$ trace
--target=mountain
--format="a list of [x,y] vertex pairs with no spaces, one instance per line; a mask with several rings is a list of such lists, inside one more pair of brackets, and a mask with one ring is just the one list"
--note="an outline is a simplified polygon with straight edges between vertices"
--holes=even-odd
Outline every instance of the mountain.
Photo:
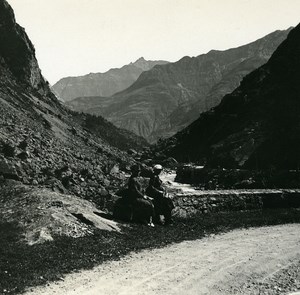
[[53,85],[52,89],[59,99],[65,102],[72,100],[78,97],[95,96],[110,96],[129,87],[134,82],[135,82],[142,72],[149,70],[156,65],[165,64],[169,62],[158,60],[160,61],[149,61],[141,57],[136,61],[120,68],[111,69],[104,73],[91,73],[87,75],[75,77],[69,77],[63,78]]
[[28,87],[35,91],[39,92],[41,96],[49,94],[48,102],[53,104],[54,97],[50,92],[47,83],[41,74],[35,55],[35,50],[24,29],[17,24],[16,25],[14,14],[12,9],[6,1],[0,1],[0,9],[0,60],[1,90],[12,86],[17,87],[19,82],[24,88]]
[[201,114],[200,118],[170,139],[161,143],[155,148],[181,161],[193,161],[204,163],[209,167],[241,168],[254,169],[299,169],[300,161],[300,31],[300,24],[294,29],[290,32],[287,38],[277,49],[266,64],[252,72],[243,79],[240,86],[224,97],[219,105],[206,113]]
[[[131,148],[138,149],[144,147],[145,141],[126,130],[119,129],[104,119],[87,114],[79,114],[71,111],[60,103],[50,89],[48,84],[42,76],[35,55],[34,47],[26,34],[24,29],[16,23],[13,10],[5,0],[0,0],[0,185],[0,223],[7,222],[17,223],[24,233],[24,237],[32,237],[31,242],[39,239],[40,235],[48,237],[56,230],[60,236],[62,232],[77,236],[76,227],[82,228],[82,222],[78,221],[83,213],[83,207],[89,208],[92,220],[89,224],[97,224],[95,220],[96,216],[93,212],[103,207],[109,195],[108,190],[113,191],[123,184],[124,176],[120,169],[126,170],[134,162],[124,150]],[[89,233],[87,228],[83,234]],[[44,224],[38,225],[38,220]],[[61,227],[65,228],[60,232]]]
[[103,116],[115,125],[129,130],[145,138],[152,143],[159,139],[171,136],[188,125],[199,117],[200,113],[206,111],[220,103],[222,97],[236,88],[244,76],[265,63],[277,47],[287,36],[290,29],[285,31],[276,31],[252,43],[236,48],[223,51],[214,50],[196,57],[185,57],[177,62],[156,66],[152,69],[142,73],[135,83],[125,90],[109,98],[93,97],[86,99],[78,98],[68,103],[69,108]]

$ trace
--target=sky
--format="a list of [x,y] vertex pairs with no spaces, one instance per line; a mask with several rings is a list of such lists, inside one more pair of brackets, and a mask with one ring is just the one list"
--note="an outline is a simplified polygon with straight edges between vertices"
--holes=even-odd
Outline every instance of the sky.
[[300,0],[7,0],[14,10],[17,22],[25,29],[35,47],[38,61],[43,75],[52,85],[62,77],[83,75],[93,72],[104,72],[112,68],[117,68],[134,61],[141,57],[150,60],[165,60],[173,62],[178,60],[184,56],[197,56],[213,49],[222,50],[243,45],[256,40],[278,29],[282,30],[297,25],[300,21]]

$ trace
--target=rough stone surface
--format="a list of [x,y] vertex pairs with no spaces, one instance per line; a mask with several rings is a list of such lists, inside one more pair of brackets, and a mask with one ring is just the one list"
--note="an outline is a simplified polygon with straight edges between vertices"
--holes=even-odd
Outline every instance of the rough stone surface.
[[[135,135],[131,135],[128,131],[120,130],[104,119],[75,113],[67,109],[58,101],[41,75],[35,56],[34,48],[23,29],[16,23],[12,9],[5,0],[0,0],[0,143],[0,186],[4,185],[15,186],[14,181],[18,180],[25,185],[33,185],[37,188],[42,187],[54,192],[73,195],[94,202],[99,206],[105,205],[104,198],[108,198],[111,193],[124,182],[124,171],[113,169],[113,167],[132,165],[135,161],[125,152],[130,148],[139,148],[139,140]],[[102,191],[107,191],[107,194],[103,195]],[[112,169],[114,173],[110,173]]]
[[[22,184],[12,186],[8,185],[0,186],[0,209],[1,219],[10,222],[14,222],[19,224],[23,231],[25,241],[30,245],[38,244],[53,240],[55,236],[68,236],[76,238],[92,234],[95,228],[108,231],[120,231],[119,225],[115,222],[100,216],[105,213],[98,209],[94,203],[72,195],[68,195],[55,192],[46,188],[33,186],[25,186]],[[80,218],[81,215],[85,218]]]
[[174,201],[175,207],[173,211],[173,215],[188,218],[200,213],[206,214],[208,213],[247,210],[257,210],[275,208],[300,208],[300,189],[221,189],[217,190],[199,189],[195,189],[195,187],[189,184],[178,183],[175,179],[175,173],[170,172],[162,174],[162,179],[167,191]]
[[176,177],[176,181],[183,183],[189,183],[199,188],[208,190],[217,189],[252,189],[275,188],[300,188],[300,172],[297,170],[257,170],[235,169],[226,169],[222,168],[212,169],[201,166],[189,165],[181,165],[177,168]]
[[228,212],[229,211],[254,210],[262,209],[279,208],[300,207],[300,189],[296,190],[231,190],[209,191],[199,191],[184,193],[175,193],[173,196],[173,200],[175,204],[174,215],[188,218],[200,213]]

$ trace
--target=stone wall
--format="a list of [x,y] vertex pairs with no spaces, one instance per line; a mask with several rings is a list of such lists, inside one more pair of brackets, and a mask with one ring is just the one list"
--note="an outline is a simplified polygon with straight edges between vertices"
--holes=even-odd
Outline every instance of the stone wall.
[[246,210],[264,209],[273,208],[279,208],[300,207],[300,190],[232,190],[226,191],[196,191],[193,193],[178,193],[173,195],[173,199],[175,204],[175,208],[173,212],[174,215],[180,217],[187,218],[199,213],[207,213],[222,212]]
[[178,167],[175,181],[182,183],[191,184],[204,190],[223,189],[253,189],[276,188],[280,189],[285,188],[285,189],[292,188],[300,188],[300,170],[276,170],[272,169],[266,170],[253,170],[231,169],[221,169],[223,168],[216,169],[204,168],[201,166],[185,165]]

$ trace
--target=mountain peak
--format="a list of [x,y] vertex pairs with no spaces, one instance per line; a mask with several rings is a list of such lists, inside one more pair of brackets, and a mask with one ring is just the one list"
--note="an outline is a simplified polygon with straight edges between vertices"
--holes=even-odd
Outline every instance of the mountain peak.
[[145,62],[146,61],[144,57],[141,57],[137,59],[134,63]]
[[0,1],[0,14],[1,18],[0,18],[2,27],[5,23],[8,24],[15,24],[15,18],[14,13],[12,9],[9,4],[8,4],[6,0],[2,0],[4,1]]
[[140,58],[136,60],[133,64],[135,66],[143,70],[144,71],[150,70],[149,69],[153,67],[149,65],[152,64],[151,61],[148,61],[143,58],[145,57],[140,57]]
[[[206,111],[219,104],[224,95],[233,91],[240,84],[242,77],[266,63],[278,46],[287,37],[288,31],[283,31],[262,42],[260,40],[235,48],[222,51],[213,50],[208,54],[203,54],[196,57],[185,57],[174,63],[157,66],[152,70],[144,71],[130,87],[120,92],[111,100],[99,101],[96,112],[104,116],[117,125],[135,132],[144,137],[150,142],[154,142],[160,138],[164,138],[172,135],[198,118],[200,113]],[[151,63],[140,58],[136,63],[131,65],[131,68],[137,68],[137,64],[142,65]],[[94,112],[95,108],[92,103],[85,110]]]
[[52,89],[62,101],[70,101],[78,97],[87,97],[98,96],[105,97],[110,96],[125,89],[134,83],[138,78],[142,72],[147,71],[157,65],[165,64],[169,62],[158,60],[160,61],[153,61],[145,60],[144,57],[141,57],[135,61],[120,68],[115,68],[103,73],[92,73],[84,76],[63,78],[53,85]]
[[155,65],[160,64],[164,64],[168,63],[167,61],[157,60],[147,60],[143,57],[141,57],[138,59],[133,63],[131,63],[131,64],[144,71],[147,71],[153,68]]

